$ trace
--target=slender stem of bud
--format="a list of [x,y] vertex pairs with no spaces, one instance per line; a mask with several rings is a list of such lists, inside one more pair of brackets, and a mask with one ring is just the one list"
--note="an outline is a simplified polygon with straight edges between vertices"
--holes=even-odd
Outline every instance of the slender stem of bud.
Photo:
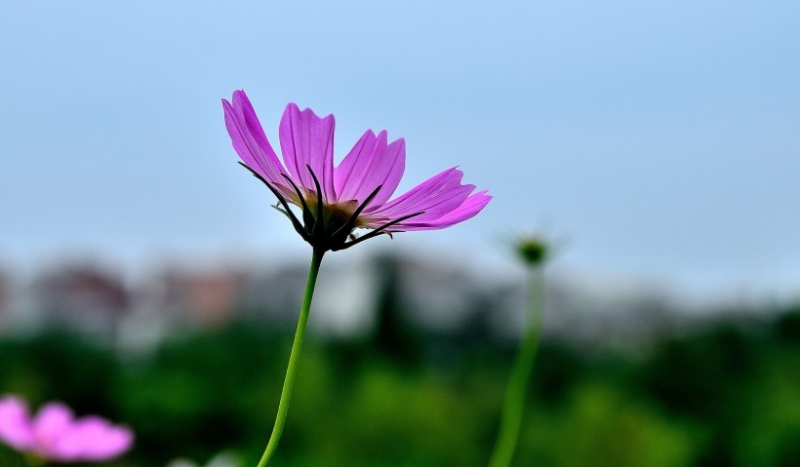
[[287,417],[289,404],[297,371],[300,356],[314,290],[324,251],[320,249],[314,248],[306,287],[287,369],[276,418],[272,433],[265,450],[259,462],[256,467],[265,467],[276,449]]
[[519,435],[525,402],[525,398],[532,372],[540,337],[543,311],[544,289],[543,269],[541,265],[529,266],[528,312],[526,319],[526,328],[512,371],[506,393],[502,415],[500,429],[493,453],[489,463],[489,467],[508,467],[511,463]]

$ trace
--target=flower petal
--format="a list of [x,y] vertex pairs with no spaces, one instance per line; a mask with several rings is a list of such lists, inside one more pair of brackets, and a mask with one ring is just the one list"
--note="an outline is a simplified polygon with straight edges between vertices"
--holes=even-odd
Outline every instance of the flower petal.
[[284,162],[288,171],[296,182],[308,191],[316,191],[315,184],[308,168],[309,166],[320,183],[323,193],[323,199],[327,201],[335,199],[333,175],[333,154],[335,121],[332,115],[320,119],[311,109],[300,110],[296,104],[290,103],[285,110],[280,125],[279,136]]
[[90,416],[79,420],[61,437],[53,448],[54,458],[64,461],[104,461],[118,456],[126,451],[133,445],[133,433],[127,428],[113,425],[105,419],[95,416]]
[[451,168],[427,180],[384,206],[373,211],[369,211],[364,217],[382,217],[390,220],[421,212],[424,213],[414,217],[417,222],[435,219],[444,215],[455,209],[462,204],[469,194],[474,190],[474,185],[460,185],[463,173],[456,168]]
[[27,451],[33,448],[34,441],[33,432],[27,406],[25,402],[20,398],[9,395],[0,399],[0,440],[15,449],[22,451]]
[[49,403],[40,409],[33,421],[33,431],[36,444],[35,449],[39,454],[47,458],[56,458],[58,453],[53,450],[59,439],[69,431],[73,418],[73,414],[70,408],[60,403]]
[[369,129],[360,139],[335,170],[334,177],[337,201],[357,200],[359,204],[367,198],[378,186],[383,186],[369,205],[373,210],[383,205],[391,196],[399,183],[405,168],[405,143],[403,139],[399,139],[387,145],[387,131],[381,131],[377,136]]
[[493,197],[487,194],[487,190],[482,191],[471,195],[457,208],[439,218],[429,221],[418,221],[417,218],[411,218],[392,227],[398,230],[407,231],[432,230],[445,228],[473,217],[479,213],[488,203]]
[[283,186],[286,182],[282,174],[286,173],[275,152],[268,141],[256,114],[249,100],[244,91],[234,91],[231,103],[223,99],[222,102],[224,110],[225,124],[235,150],[245,164],[258,173],[266,180]]

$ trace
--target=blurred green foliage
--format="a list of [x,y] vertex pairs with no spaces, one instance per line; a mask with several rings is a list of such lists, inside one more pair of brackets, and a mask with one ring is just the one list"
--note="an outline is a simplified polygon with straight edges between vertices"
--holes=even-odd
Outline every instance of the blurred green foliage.
[[[689,336],[665,338],[646,352],[587,354],[568,344],[546,341],[539,354],[515,465],[559,466],[686,466],[787,467],[800,465],[800,310],[788,310],[773,322],[745,328],[722,323]],[[97,413],[133,427],[138,437],[134,451],[109,465],[116,467],[161,467],[180,455],[203,462],[222,450],[234,450],[253,466],[270,435],[292,336],[249,324],[238,324],[219,331],[174,338],[146,357],[119,355],[74,336],[53,333],[0,341],[0,391],[21,394],[35,407],[53,398],[70,404],[78,414]],[[311,338],[304,352],[286,429],[274,463],[275,467],[412,467],[485,466],[495,437],[502,399],[514,351],[513,345],[488,339],[457,340],[446,336],[391,336],[404,347],[413,342],[413,360],[402,356],[376,338],[355,342],[328,342]],[[19,461],[12,451],[0,445],[0,466],[16,466]]]

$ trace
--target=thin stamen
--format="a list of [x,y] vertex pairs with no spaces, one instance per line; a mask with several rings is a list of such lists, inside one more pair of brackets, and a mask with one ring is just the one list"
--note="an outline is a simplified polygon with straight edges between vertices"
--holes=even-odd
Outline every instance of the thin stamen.
[[401,222],[414,217],[421,215],[425,213],[425,211],[421,211],[416,213],[404,216],[401,217],[383,225],[376,229],[355,240],[345,244],[340,248],[336,250],[343,250],[362,242],[366,240],[374,237],[383,233],[389,234],[392,232],[383,232],[388,228]]
[[380,184],[367,198],[355,211],[351,216],[347,223],[338,228],[332,235],[332,237],[336,237],[342,230],[346,229],[350,230],[355,226],[357,219],[361,213],[369,204],[375,197],[382,187]]
[[284,209],[283,213],[289,217],[296,231],[302,236],[304,240],[308,241],[308,238],[304,231],[303,226],[290,209],[284,197],[268,182],[259,174],[242,162],[237,162],[243,167],[268,187],[268,188],[278,199]]
[[323,200],[322,195],[321,186],[311,167],[307,163],[307,167],[310,173],[315,184],[315,188],[317,192],[317,213],[314,225],[312,231],[316,232],[317,224],[321,225],[323,235],[327,236],[325,222],[322,218]]
[[290,183],[301,202],[303,211],[307,211],[308,207],[305,201],[305,197],[299,188],[291,178],[285,174],[281,175]]

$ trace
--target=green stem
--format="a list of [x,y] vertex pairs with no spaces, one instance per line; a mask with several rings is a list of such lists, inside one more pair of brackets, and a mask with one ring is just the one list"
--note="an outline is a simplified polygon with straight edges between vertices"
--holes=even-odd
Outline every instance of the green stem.
[[276,418],[272,433],[265,450],[259,462],[256,467],[265,467],[276,449],[284,427],[298,366],[299,359],[304,339],[313,294],[323,255],[325,251],[320,249],[314,248],[306,287],[287,369]]
[[510,466],[519,435],[526,395],[538,347],[541,331],[544,284],[542,266],[531,266],[529,272],[528,310],[526,328],[512,371],[506,393],[502,416],[500,429],[493,453],[489,463],[489,467],[505,467]]

